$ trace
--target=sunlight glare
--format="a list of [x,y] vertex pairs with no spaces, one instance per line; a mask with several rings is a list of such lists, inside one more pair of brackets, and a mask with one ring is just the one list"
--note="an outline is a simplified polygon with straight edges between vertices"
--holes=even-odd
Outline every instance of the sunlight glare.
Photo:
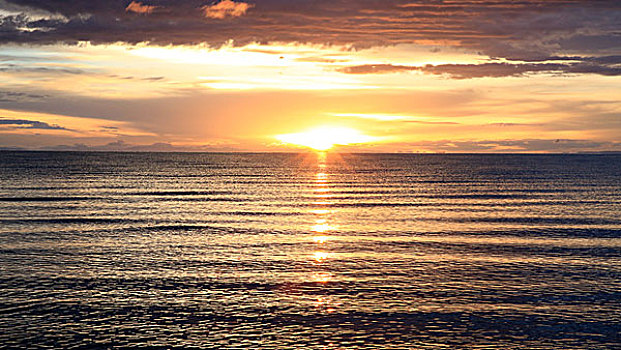
[[315,236],[314,238],[313,236],[313,241],[318,244],[324,244],[328,239],[328,237],[326,236]]
[[379,139],[376,137],[365,135],[354,129],[343,127],[322,127],[298,133],[284,134],[276,135],[276,139],[284,143],[300,146],[308,147],[318,151],[325,151],[337,145],[346,145],[372,142]]
[[319,224],[311,226],[311,230],[313,232],[320,233],[324,233],[333,229],[333,227],[327,224]]

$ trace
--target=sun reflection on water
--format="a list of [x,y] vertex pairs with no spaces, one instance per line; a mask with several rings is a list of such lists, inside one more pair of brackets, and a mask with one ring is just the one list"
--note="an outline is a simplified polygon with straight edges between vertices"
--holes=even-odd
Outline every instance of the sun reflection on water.
[[311,231],[318,233],[322,233],[327,232],[333,229],[333,227],[327,224],[316,224],[318,225],[314,225],[311,227]]
[[[317,171],[311,184],[311,194],[310,203],[314,207],[308,211],[316,216],[310,226],[310,230],[313,242],[316,246],[311,256],[315,271],[311,272],[310,281],[323,285],[334,281],[335,277],[330,271],[331,265],[329,261],[335,254],[329,251],[328,242],[331,239],[328,233],[337,229],[331,222],[331,217],[333,213],[331,207],[333,203],[329,200],[332,196],[330,186],[330,178],[326,152],[319,152],[317,155]],[[336,311],[334,297],[329,295],[324,295],[316,299],[315,307],[328,313]]]
[[317,236],[313,237],[314,242],[318,244],[324,244],[328,239],[328,237],[326,236]]
[[322,215],[329,214],[330,212],[330,210],[326,209],[314,209],[310,211],[310,213],[318,215]]
[[315,252],[314,252],[313,256],[315,260],[315,261],[320,263],[326,261],[330,255],[330,253],[325,252],[321,251],[317,251]]
[[315,272],[312,277],[313,277],[313,281],[321,283],[326,283],[331,281],[333,277],[333,276],[331,273],[327,272]]

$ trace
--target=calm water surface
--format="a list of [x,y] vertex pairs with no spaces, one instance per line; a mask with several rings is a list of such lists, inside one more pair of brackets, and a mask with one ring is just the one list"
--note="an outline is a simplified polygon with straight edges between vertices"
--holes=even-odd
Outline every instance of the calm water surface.
[[107,348],[312,349],[621,349],[621,155],[432,155],[163,154],[0,152],[0,348]]

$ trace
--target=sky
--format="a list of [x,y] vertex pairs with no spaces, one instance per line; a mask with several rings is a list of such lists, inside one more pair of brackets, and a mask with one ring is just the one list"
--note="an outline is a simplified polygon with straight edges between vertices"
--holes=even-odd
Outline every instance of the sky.
[[308,146],[350,152],[592,152],[621,151],[621,3],[617,0],[531,0],[509,1],[487,0],[259,0],[249,1],[155,0],[133,1],[93,0],[0,0],[0,149],[172,151],[298,151]]

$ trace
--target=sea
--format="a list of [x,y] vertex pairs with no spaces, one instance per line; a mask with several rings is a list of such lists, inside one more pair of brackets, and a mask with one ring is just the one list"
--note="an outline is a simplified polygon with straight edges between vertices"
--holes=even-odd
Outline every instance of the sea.
[[0,349],[621,349],[621,154],[571,154],[543,155],[271,153],[138,153],[1,151],[0,156]]

